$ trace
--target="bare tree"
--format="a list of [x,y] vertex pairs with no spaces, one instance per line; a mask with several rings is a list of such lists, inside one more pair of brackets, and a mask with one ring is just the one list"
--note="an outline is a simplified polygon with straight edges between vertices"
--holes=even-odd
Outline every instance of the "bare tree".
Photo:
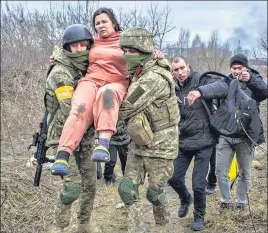
[[188,29],[181,28],[179,34],[178,40],[176,42],[170,43],[165,47],[165,50],[167,54],[167,57],[171,59],[175,57],[181,56],[188,57],[189,48],[190,36],[190,30]]
[[203,58],[202,56],[203,52],[206,48],[205,49],[205,45],[204,41],[203,43],[199,34],[196,34],[192,42],[191,46],[192,47],[188,49],[188,56],[187,56],[190,63],[193,68],[194,69],[199,71],[203,70],[204,64]]
[[207,69],[213,71],[219,71],[224,70],[226,66],[228,67],[227,63],[231,56],[231,52],[229,50],[229,45],[227,42],[226,44],[222,46],[221,43],[219,33],[217,30],[213,30],[210,38],[208,42],[207,49],[203,51],[202,55]]
[[148,10],[149,20],[148,18],[149,23],[149,27],[148,29],[152,34],[154,38],[156,45],[161,50],[163,46],[163,43],[168,33],[172,31],[175,27],[171,25],[170,18],[170,12],[171,10],[168,4],[162,9],[164,10],[159,10],[159,6],[158,4],[154,4],[150,3],[150,7]]
[[[21,132],[31,132],[33,127],[37,127],[36,121],[39,121],[39,117],[42,113],[43,104],[44,84],[46,76],[46,72],[49,65],[49,59],[54,45],[61,44],[62,31],[71,24],[76,23],[81,23],[85,25],[91,26],[92,22],[92,16],[97,6],[97,2],[78,2],[74,6],[69,3],[62,2],[59,8],[51,8],[44,12],[35,11],[29,12],[23,4],[10,6],[7,1],[2,7],[1,12],[1,104],[6,110],[4,111],[7,116],[8,122],[4,125],[10,125],[10,132],[19,130]],[[30,110],[25,114],[24,106],[28,106]],[[6,131],[2,130],[1,135],[6,135]]]
[[187,57],[188,55],[189,46],[190,34],[190,30],[188,29],[181,28],[179,33],[179,37],[177,42],[178,54],[177,56],[181,55],[182,56]]
[[267,35],[267,28],[261,33],[259,33],[258,39],[257,43],[258,41],[258,47],[264,57],[265,58],[267,59],[268,48]]
[[146,28],[148,24],[148,19],[144,14],[142,9],[135,6],[134,8],[126,12],[123,12],[122,8],[119,8],[118,11],[118,15],[119,15],[118,19],[119,23],[123,29],[125,29],[135,27],[142,27]]
[[153,4],[151,3],[149,8],[145,10],[136,6],[129,11],[123,12],[122,8],[118,8],[118,19],[121,26],[125,29],[133,27],[142,27],[147,29],[152,35],[154,39],[155,46],[162,50],[163,44],[168,33],[172,31],[175,27],[171,25],[170,19],[170,12],[171,10],[168,5],[162,9],[160,9],[158,4]]

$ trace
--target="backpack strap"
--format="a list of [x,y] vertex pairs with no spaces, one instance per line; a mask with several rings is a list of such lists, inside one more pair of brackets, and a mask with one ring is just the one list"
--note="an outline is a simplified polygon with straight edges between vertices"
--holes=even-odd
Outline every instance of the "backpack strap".
[[[204,75],[198,76],[200,75],[195,75],[194,77],[193,75],[193,79],[194,87],[196,88],[200,86],[200,81],[203,76],[204,78]],[[204,99],[200,98],[202,99],[200,99],[209,117],[212,115],[211,111],[210,111],[208,106]]]

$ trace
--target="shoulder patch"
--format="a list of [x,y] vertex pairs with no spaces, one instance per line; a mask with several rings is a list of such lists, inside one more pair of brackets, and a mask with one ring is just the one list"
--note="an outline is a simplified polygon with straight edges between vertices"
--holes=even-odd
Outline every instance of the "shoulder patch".
[[138,86],[131,94],[128,98],[127,100],[132,104],[134,104],[145,92],[145,90],[140,86]]

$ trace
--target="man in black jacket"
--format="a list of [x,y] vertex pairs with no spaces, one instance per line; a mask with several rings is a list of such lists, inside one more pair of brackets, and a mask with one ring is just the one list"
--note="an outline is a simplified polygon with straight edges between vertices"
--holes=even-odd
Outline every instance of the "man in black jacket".
[[[251,167],[254,151],[254,144],[260,144],[264,142],[263,127],[258,113],[252,119],[248,134],[251,134],[251,139],[245,134],[237,138],[233,138],[224,136],[220,136],[218,144],[216,148],[216,172],[220,194],[221,208],[232,208],[232,200],[230,192],[230,186],[228,178],[228,171],[235,151],[239,168],[238,183],[236,195],[236,208],[244,211],[247,200],[247,196],[250,186],[250,179]],[[248,96],[256,101],[258,107],[260,102],[268,98],[267,85],[259,73],[248,66],[248,61],[247,57],[241,54],[237,54],[231,58],[230,65],[231,71],[230,78],[239,80],[242,89]]]
[[[176,93],[179,104],[181,116],[179,124],[179,153],[177,158],[174,162],[174,172],[169,181],[170,186],[177,192],[181,201],[181,205],[178,212],[180,218],[185,217],[188,213],[189,207],[194,201],[194,221],[192,225],[192,230],[197,231],[204,229],[204,218],[206,206],[206,178],[208,171],[210,157],[212,153],[213,147],[217,142],[217,138],[212,133],[209,126],[209,119],[206,111],[202,104],[200,98],[203,98],[207,103],[211,110],[212,108],[212,99],[222,98],[226,96],[228,89],[228,85],[224,82],[220,80],[215,80],[211,77],[206,76],[200,80],[200,74],[191,70],[191,68],[184,57],[179,57],[172,60],[172,72],[174,77],[177,82]],[[193,157],[195,157],[194,162],[194,166],[192,176],[192,185],[194,196],[190,194],[185,184],[185,175]]]

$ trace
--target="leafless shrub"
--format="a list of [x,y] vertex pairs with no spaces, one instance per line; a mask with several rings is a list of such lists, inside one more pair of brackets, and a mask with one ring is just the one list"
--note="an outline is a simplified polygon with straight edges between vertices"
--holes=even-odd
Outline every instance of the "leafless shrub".
[[136,6],[131,10],[124,12],[121,7],[118,11],[118,19],[121,26],[125,29],[133,27],[143,27],[147,29],[152,35],[154,39],[155,45],[160,51],[163,47],[163,44],[168,33],[172,31],[175,27],[171,25],[170,18],[170,13],[171,9],[168,5],[161,10],[158,4],[150,3],[150,7],[143,9]]
[[201,37],[197,34],[196,34],[190,47],[190,36],[191,34],[189,29],[180,28],[179,38],[176,43],[169,45],[166,50],[168,54],[167,53],[168,58],[172,58],[176,56],[183,56],[187,57],[191,66],[196,70],[200,72],[209,71],[228,72],[229,68],[229,64],[228,64],[232,54],[229,47],[229,43],[222,43],[220,39],[219,32],[215,30],[213,31],[209,40],[207,43],[201,40]]
[[262,51],[264,58],[268,59],[267,58],[268,49],[267,34],[267,27],[263,32],[259,33],[258,40],[258,48]]
[[[56,178],[51,176],[47,170],[43,171],[41,187],[35,189],[32,185],[34,173],[34,169],[24,166],[33,152],[26,150],[26,146],[31,142],[31,134],[38,129],[38,124],[44,111],[43,100],[45,81],[49,58],[53,45],[61,43],[61,34],[68,25],[75,23],[82,23],[90,28],[92,32],[91,23],[93,13],[98,6],[97,2],[93,1],[79,2],[75,6],[63,1],[60,8],[52,8],[42,13],[38,11],[30,12],[22,5],[9,7],[6,0],[6,4],[1,3],[1,204],[1,232],[46,232],[52,223],[55,216],[54,212],[55,204],[60,183]],[[189,41],[190,30],[182,29],[179,38],[180,42],[176,43],[172,49],[178,48],[180,51],[177,55],[184,52],[189,58],[191,64],[199,71],[205,71],[209,68],[223,71],[227,64],[229,53],[228,45],[221,44],[219,36],[214,32],[208,44],[201,40],[200,36],[196,35],[191,45]],[[157,4],[151,4],[148,9],[142,9],[136,8],[126,12],[119,9],[118,19],[124,28],[139,26],[147,28],[154,36],[157,47],[162,49],[167,35],[174,27],[169,20],[170,12],[168,5],[161,10]],[[263,103],[261,111],[263,119],[267,121],[267,106]],[[104,200],[105,194],[102,189],[100,198]],[[119,200],[116,190],[113,199]],[[107,202],[106,208],[110,208],[111,201]],[[103,218],[99,218],[99,225],[103,223]],[[100,200],[96,205],[100,205]]]
[[16,160],[12,157],[8,156],[1,160],[2,167],[9,168],[1,171],[1,232],[9,233],[18,232],[46,232],[54,221],[55,211],[55,205],[59,188],[59,182],[56,182],[54,177],[47,175],[49,171],[44,169],[42,183],[40,187],[33,187],[34,168],[30,169],[25,166],[27,159],[16,155]]

